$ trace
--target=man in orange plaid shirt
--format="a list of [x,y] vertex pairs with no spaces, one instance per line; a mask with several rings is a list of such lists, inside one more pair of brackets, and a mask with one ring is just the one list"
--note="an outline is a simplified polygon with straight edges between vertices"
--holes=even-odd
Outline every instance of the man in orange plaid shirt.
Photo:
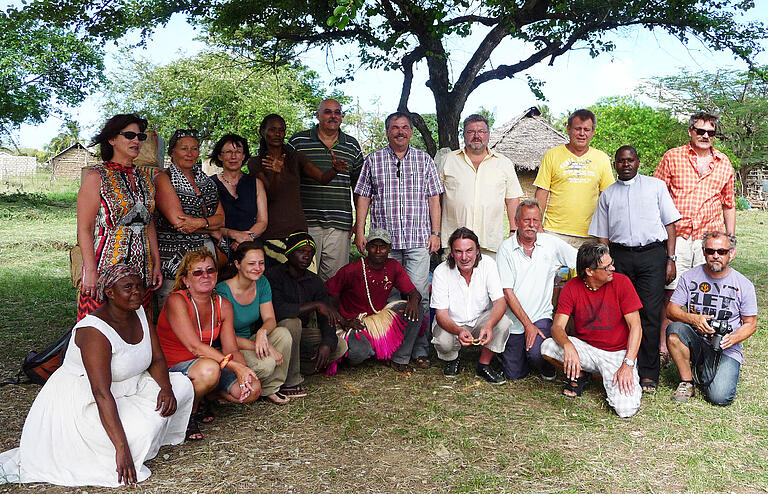
[[[699,112],[690,117],[688,132],[691,140],[688,144],[668,150],[653,175],[666,183],[674,203],[682,217],[676,224],[676,234],[675,255],[670,257],[676,264],[676,278],[667,287],[667,300],[677,285],[680,276],[688,270],[704,263],[701,238],[705,231],[724,231],[729,235],[735,235],[735,217],[734,170],[729,158],[711,145],[719,127],[718,116],[704,112]],[[662,340],[661,346],[662,353],[666,353],[666,345]],[[663,321],[661,334],[663,341],[664,330],[667,321]]]

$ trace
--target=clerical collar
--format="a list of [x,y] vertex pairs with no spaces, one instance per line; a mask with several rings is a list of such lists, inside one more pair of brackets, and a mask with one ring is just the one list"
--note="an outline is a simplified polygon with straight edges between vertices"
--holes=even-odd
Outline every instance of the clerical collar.
[[632,179],[626,180],[624,180],[618,179],[618,182],[624,185],[628,185],[626,186],[632,185],[635,181],[637,177],[637,175],[635,175]]

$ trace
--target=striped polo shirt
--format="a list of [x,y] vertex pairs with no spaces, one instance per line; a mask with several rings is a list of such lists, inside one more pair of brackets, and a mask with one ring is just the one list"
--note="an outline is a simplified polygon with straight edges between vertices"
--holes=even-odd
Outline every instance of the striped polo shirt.
[[339,173],[328,185],[322,185],[311,178],[301,175],[301,199],[308,226],[351,230],[353,222],[351,192],[357,181],[363,161],[363,155],[357,140],[340,130],[339,139],[328,149],[318,137],[318,126],[316,125],[310,129],[296,133],[287,143],[296,150],[303,152],[315,166],[324,172],[332,167],[332,163],[330,151],[334,151],[336,158],[346,161],[350,168],[349,173]]

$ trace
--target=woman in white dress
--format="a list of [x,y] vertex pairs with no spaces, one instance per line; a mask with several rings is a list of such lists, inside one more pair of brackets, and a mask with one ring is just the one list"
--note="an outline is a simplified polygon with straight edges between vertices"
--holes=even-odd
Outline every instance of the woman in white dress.
[[156,455],[161,445],[183,443],[194,396],[191,381],[180,373],[169,373],[154,328],[150,326],[142,305],[144,285],[138,274],[125,264],[115,264],[102,271],[98,284],[98,297],[106,303],[78,322],[72,334],[63,365],[51,377],[40,391],[28,414],[21,436],[20,447],[0,455],[0,482],[44,482],[67,486],[88,485],[114,487],[142,482],[152,474],[143,463]]

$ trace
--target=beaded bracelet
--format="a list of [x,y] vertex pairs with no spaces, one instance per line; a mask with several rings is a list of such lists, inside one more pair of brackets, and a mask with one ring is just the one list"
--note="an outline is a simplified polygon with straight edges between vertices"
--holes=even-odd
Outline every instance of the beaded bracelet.
[[219,362],[220,369],[224,369],[232,358],[232,353],[228,354]]

